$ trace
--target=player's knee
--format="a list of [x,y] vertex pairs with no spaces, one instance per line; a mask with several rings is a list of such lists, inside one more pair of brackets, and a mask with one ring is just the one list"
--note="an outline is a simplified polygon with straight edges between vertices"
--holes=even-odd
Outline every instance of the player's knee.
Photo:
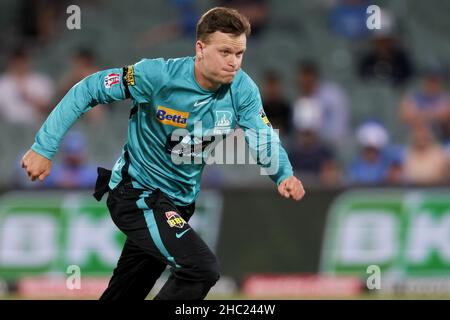
[[219,267],[217,263],[216,263],[208,265],[203,271],[202,269],[202,277],[204,281],[212,286],[219,280],[220,276],[220,272]]
[[220,270],[219,265],[215,257],[208,259],[199,259],[190,267],[186,267],[178,271],[181,277],[192,279],[192,281],[201,282],[208,284],[212,286],[219,280],[220,276]]

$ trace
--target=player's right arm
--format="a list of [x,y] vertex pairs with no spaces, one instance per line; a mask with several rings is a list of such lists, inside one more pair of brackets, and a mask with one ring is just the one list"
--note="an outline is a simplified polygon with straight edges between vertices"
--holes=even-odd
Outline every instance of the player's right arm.
[[[61,141],[65,134],[76,121],[86,112],[98,104],[105,104],[120,100],[124,100],[131,97],[138,102],[145,100],[145,93],[151,91],[151,77],[145,76],[149,68],[151,69],[157,64],[155,60],[141,60],[140,62],[132,66],[121,68],[115,68],[97,72],[87,77],[72,87],[54,109],[50,114],[38,132],[35,138],[35,142],[22,158],[21,165],[26,171],[30,179],[34,181],[38,179],[42,181],[49,175],[51,166],[51,161],[57,151]],[[154,70],[157,74],[159,70]]]

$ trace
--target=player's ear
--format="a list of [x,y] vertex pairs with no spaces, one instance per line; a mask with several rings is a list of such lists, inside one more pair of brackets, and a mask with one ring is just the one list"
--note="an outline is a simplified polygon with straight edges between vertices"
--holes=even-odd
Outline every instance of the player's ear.
[[201,40],[197,40],[196,43],[196,54],[197,58],[201,59],[203,58],[203,54],[204,44]]

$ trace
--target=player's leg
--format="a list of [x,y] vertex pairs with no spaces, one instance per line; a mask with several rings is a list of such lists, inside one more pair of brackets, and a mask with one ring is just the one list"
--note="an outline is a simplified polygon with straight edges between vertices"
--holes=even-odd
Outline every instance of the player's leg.
[[[166,264],[158,258],[152,256],[131,240],[127,238],[117,266],[114,270],[113,275],[109,283],[108,287],[100,298],[102,300],[133,299],[144,299],[148,294],[161,274],[166,269]],[[191,206],[178,208],[182,217],[188,222],[194,211],[194,206]],[[110,211],[116,208],[113,206],[114,200],[109,200]],[[167,284],[177,285],[179,281],[169,280]],[[182,297],[186,295],[182,293],[182,285],[179,291]]]
[[140,207],[144,210],[144,214],[152,239],[162,254],[171,266],[171,275],[169,279],[155,298],[156,299],[191,299],[195,300],[202,299],[206,296],[212,286],[216,283],[219,278],[219,268],[217,260],[215,256],[206,244],[192,228],[183,217],[184,215],[161,191],[157,190],[153,194],[140,201]]
[[141,300],[145,299],[161,274],[166,269],[166,264],[158,259],[151,256],[134,243],[128,238],[126,241],[120,257],[117,266],[114,270],[108,286],[100,298],[100,300],[109,300],[128,299]]
[[[107,202],[113,221],[119,228],[138,247],[144,252],[163,263],[172,266],[172,276],[156,298],[163,299],[203,299],[209,290],[219,278],[218,266],[215,256],[202,240],[180,215],[180,210],[172,203],[158,190],[150,195],[139,192],[136,200],[136,190],[124,185],[110,191]],[[174,223],[171,227],[168,220]],[[133,268],[133,274],[138,271]],[[123,285],[117,288],[126,286],[122,281]]]
[[127,237],[126,241],[117,265],[107,288],[100,299],[144,299],[148,294],[159,277],[166,267],[166,263],[157,249],[153,246],[142,210],[138,208],[136,203],[143,191],[134,189],[129,184],[122,183],[108,194],[107,205],[112,219],[116,225]]

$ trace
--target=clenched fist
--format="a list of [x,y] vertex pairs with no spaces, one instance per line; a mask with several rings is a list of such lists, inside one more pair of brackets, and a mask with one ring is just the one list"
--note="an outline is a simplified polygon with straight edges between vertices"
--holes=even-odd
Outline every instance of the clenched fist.
[[283,197],[287,198],[291,198],[297,201],[304,197],[305,191],[301,182],[301,181],[294,176],[291,176],[282,181],[278,187],[278,191]]
[[31,181],[38,179],[42,181],[50,174],[51,166],[51,161],[43,156],[30,149],[29,149],[23,157],[21,161],[21,166],[25,169]]

